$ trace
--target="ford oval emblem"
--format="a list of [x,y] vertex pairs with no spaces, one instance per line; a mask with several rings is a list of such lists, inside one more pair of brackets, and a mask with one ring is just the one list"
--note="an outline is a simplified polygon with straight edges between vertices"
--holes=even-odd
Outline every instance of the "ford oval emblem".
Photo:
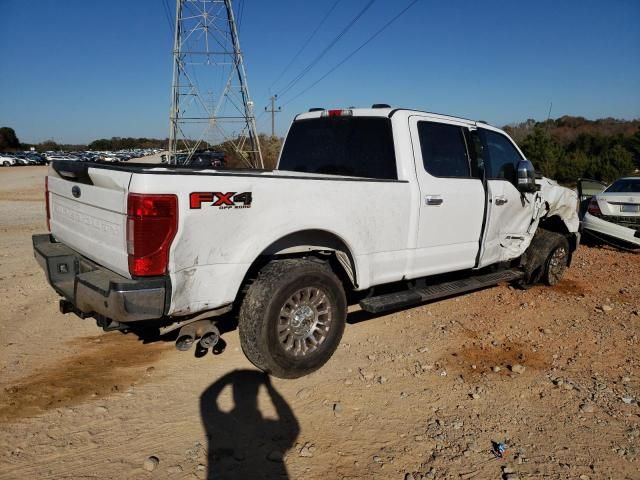
[[81,195],[81,189],[79,188],[80,187],[76,185],[72,187],[72,194],[75,198],[79,198]]

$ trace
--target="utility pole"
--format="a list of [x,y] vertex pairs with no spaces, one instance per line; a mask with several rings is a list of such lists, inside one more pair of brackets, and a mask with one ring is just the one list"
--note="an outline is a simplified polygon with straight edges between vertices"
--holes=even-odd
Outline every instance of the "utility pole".
[[271,113],[271,127],[272,125],[271,133],[272,131],[271,136],[275,138],[275,114],[281,112],[281,107],[275,108],[275,102],[277,99],[277,95],[275,95],[270,97],[271,104],[271,108],[269,110],[266,106],[264,110]]
[[183,163],[199,149],[215,146],[230,151],[248,167],[263,168],[263,162],[255,120],[234,13],[230,0],[176,0],[175,35],[173,53],[173,75],[170,117],[169,162],[174,164]]

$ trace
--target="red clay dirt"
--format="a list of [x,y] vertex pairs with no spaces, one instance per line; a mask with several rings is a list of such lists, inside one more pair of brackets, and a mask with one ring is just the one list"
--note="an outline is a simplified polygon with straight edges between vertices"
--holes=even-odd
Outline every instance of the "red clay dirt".
[[[38,192],[45,171],[44,167],[2,168],[0,179],[0,479],[194,479],[198,478],[383,479],[496,479],[500,478],[563,479],[640,479],[640,348],[640,256],[608,248],[580,247],[564,280],[554,288],[538,286],[526,291],[501,286],[388,315],[364,316],[354,308],[340,348],[324,369],[299,380],[268,379],[254,370],[241,353],[236,331],[224,334],[228,346],[221,355],[196,358],[193,353],[176,352],[171,343],[143,344],[135,335],[103,334],[92,321],[58,313],[57,299],[33,258],[29,235],[44,231],[44,205]],[[492,441],[507,444],[504,459],[491,454]]]

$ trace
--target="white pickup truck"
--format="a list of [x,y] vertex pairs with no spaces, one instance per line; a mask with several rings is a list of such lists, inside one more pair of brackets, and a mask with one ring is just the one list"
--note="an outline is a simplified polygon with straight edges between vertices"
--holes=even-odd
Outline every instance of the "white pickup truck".
[[411,110],[376,106],[366,109],[312,110],[294,118],[275,170],[204,170],[177,166],[53,161],[46,179],[47,217],[50,233],[33,237],[35,255],[53,288],[61,295],[60,311],[95,317],[103,328],[132,329],[141,324],[157,326],[162,334],[178,328],[177,347],[186,349],[197,340],[205,349],[217,341],[216,317],[227,312],[236,312],[241,343],[246,356],[258,367],[278,377],[296,378],[321,367],[333,354],[344,331],[348,304],[358,302],[363,309],[374,313],[401,308],[511,280],[525,287],[541,280],[552,285],[559,280],[579,242],[576,194],[548,179],[535,176],[531,165],[505,132],[481,122]]

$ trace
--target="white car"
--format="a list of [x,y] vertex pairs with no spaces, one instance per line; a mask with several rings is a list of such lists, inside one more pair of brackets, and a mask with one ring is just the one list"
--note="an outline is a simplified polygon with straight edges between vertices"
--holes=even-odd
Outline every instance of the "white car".
[[601,193],[594,195],[590,200],[582,222],[582,228],[588,232],[593,233],[596,238],[601,237],[617,239],[631,244],[640,248],[640,177],[625,177],[617,180],[609,186]]
[[4,167],[13,166],[17,165],[18,164],[17,160],[13,157],[2,155],[0,157],[0,165]]

